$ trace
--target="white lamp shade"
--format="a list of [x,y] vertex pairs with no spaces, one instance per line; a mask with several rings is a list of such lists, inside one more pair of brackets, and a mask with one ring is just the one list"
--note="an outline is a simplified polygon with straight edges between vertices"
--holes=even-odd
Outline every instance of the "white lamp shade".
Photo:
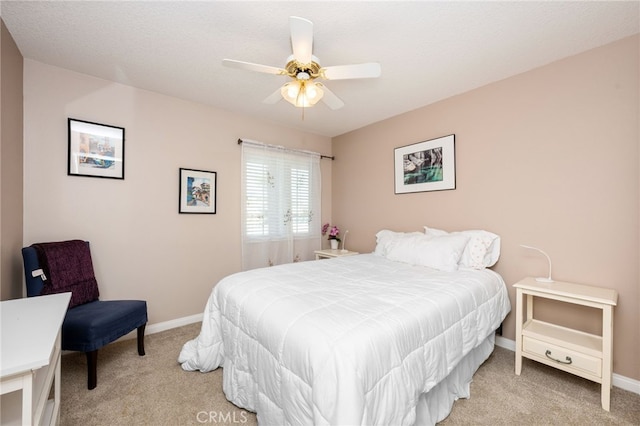
[[309,83],[302,80],[297,80],[284,84],[281,89],[281,94],[284,99],[296,107],[309,107],[314,105],[322,98],[324,94],[323,90],[320,86],[313,82]]

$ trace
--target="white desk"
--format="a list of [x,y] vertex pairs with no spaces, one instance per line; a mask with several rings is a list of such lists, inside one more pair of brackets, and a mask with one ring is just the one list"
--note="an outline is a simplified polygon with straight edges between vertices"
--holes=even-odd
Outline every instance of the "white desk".
[[[51,295],[11,300],[0,302],[1,333],[0,344],[0,393],[2,400],[2,425],[14,424],[31,425],[45,424],[50,425],[59,423],[60,387],[61,328],[72,293],[63,293]],[[54,400],[48,401],[51,388],[55,381]],[[22,404],[17,396],[22,388]]]

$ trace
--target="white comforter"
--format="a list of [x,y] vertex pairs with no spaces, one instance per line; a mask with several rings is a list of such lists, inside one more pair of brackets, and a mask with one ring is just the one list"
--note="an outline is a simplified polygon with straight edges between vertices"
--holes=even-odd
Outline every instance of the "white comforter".
[[200,336],[185,344],[179,356],[182,369],[208,371],[223,366],[225,396],[234,404],[257,413],[260,424],[368,424],[402,425],[414,423],[419,396],[445,378],[461,359],[498,327],[511,308],[503,279],[491,270],[462,270],[455,272],[444,272],[387,260],[374,253],[319,261],[304,262],[242,272],[226,277],[215,286],[206,306]]

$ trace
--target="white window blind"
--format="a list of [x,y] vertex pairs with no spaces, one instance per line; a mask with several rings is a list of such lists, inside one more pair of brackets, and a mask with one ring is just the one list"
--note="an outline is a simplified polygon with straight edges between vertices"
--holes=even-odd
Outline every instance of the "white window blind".
[[320,181],[319,156],[270,146],[243,142],[242,150],[242,198],[243,269],[247,269],[301,260],[309,260],[313,258],[313,251],[320,248]]

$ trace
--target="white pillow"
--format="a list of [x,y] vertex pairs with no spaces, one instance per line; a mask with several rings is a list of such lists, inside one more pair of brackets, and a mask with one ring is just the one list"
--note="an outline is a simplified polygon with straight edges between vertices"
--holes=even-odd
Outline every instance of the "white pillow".
[[454,271],[458,270],[458,264],[465,248],[469,240],[469,236],[460,234],[454,235],[446,235],[435,237],[427,236],[418,232],[418,235],[405,235],[404,237],[395,239],[390,243],[385,257],[390,260],[423,266],[443,271]]
[[469,241],[460,259],[458,266],[476,269],[484,269],[492,266],[498,261],[500,254],[500,237],[490,232],[482,230],[469,230],[458,232],[448,233],[445,231],[424,226],[425,235],[433,238],[439,236],[461,234],[469,237]]
[[381,256],[386,257],[390,246],[393,242],[399,239],[408,238],[411,236],[423,236],[424,234],[420,232],[412,232],[408,233],[402,232],[396,232],[389,230],[380,230],[376,235],[376,247],[373,253]]

